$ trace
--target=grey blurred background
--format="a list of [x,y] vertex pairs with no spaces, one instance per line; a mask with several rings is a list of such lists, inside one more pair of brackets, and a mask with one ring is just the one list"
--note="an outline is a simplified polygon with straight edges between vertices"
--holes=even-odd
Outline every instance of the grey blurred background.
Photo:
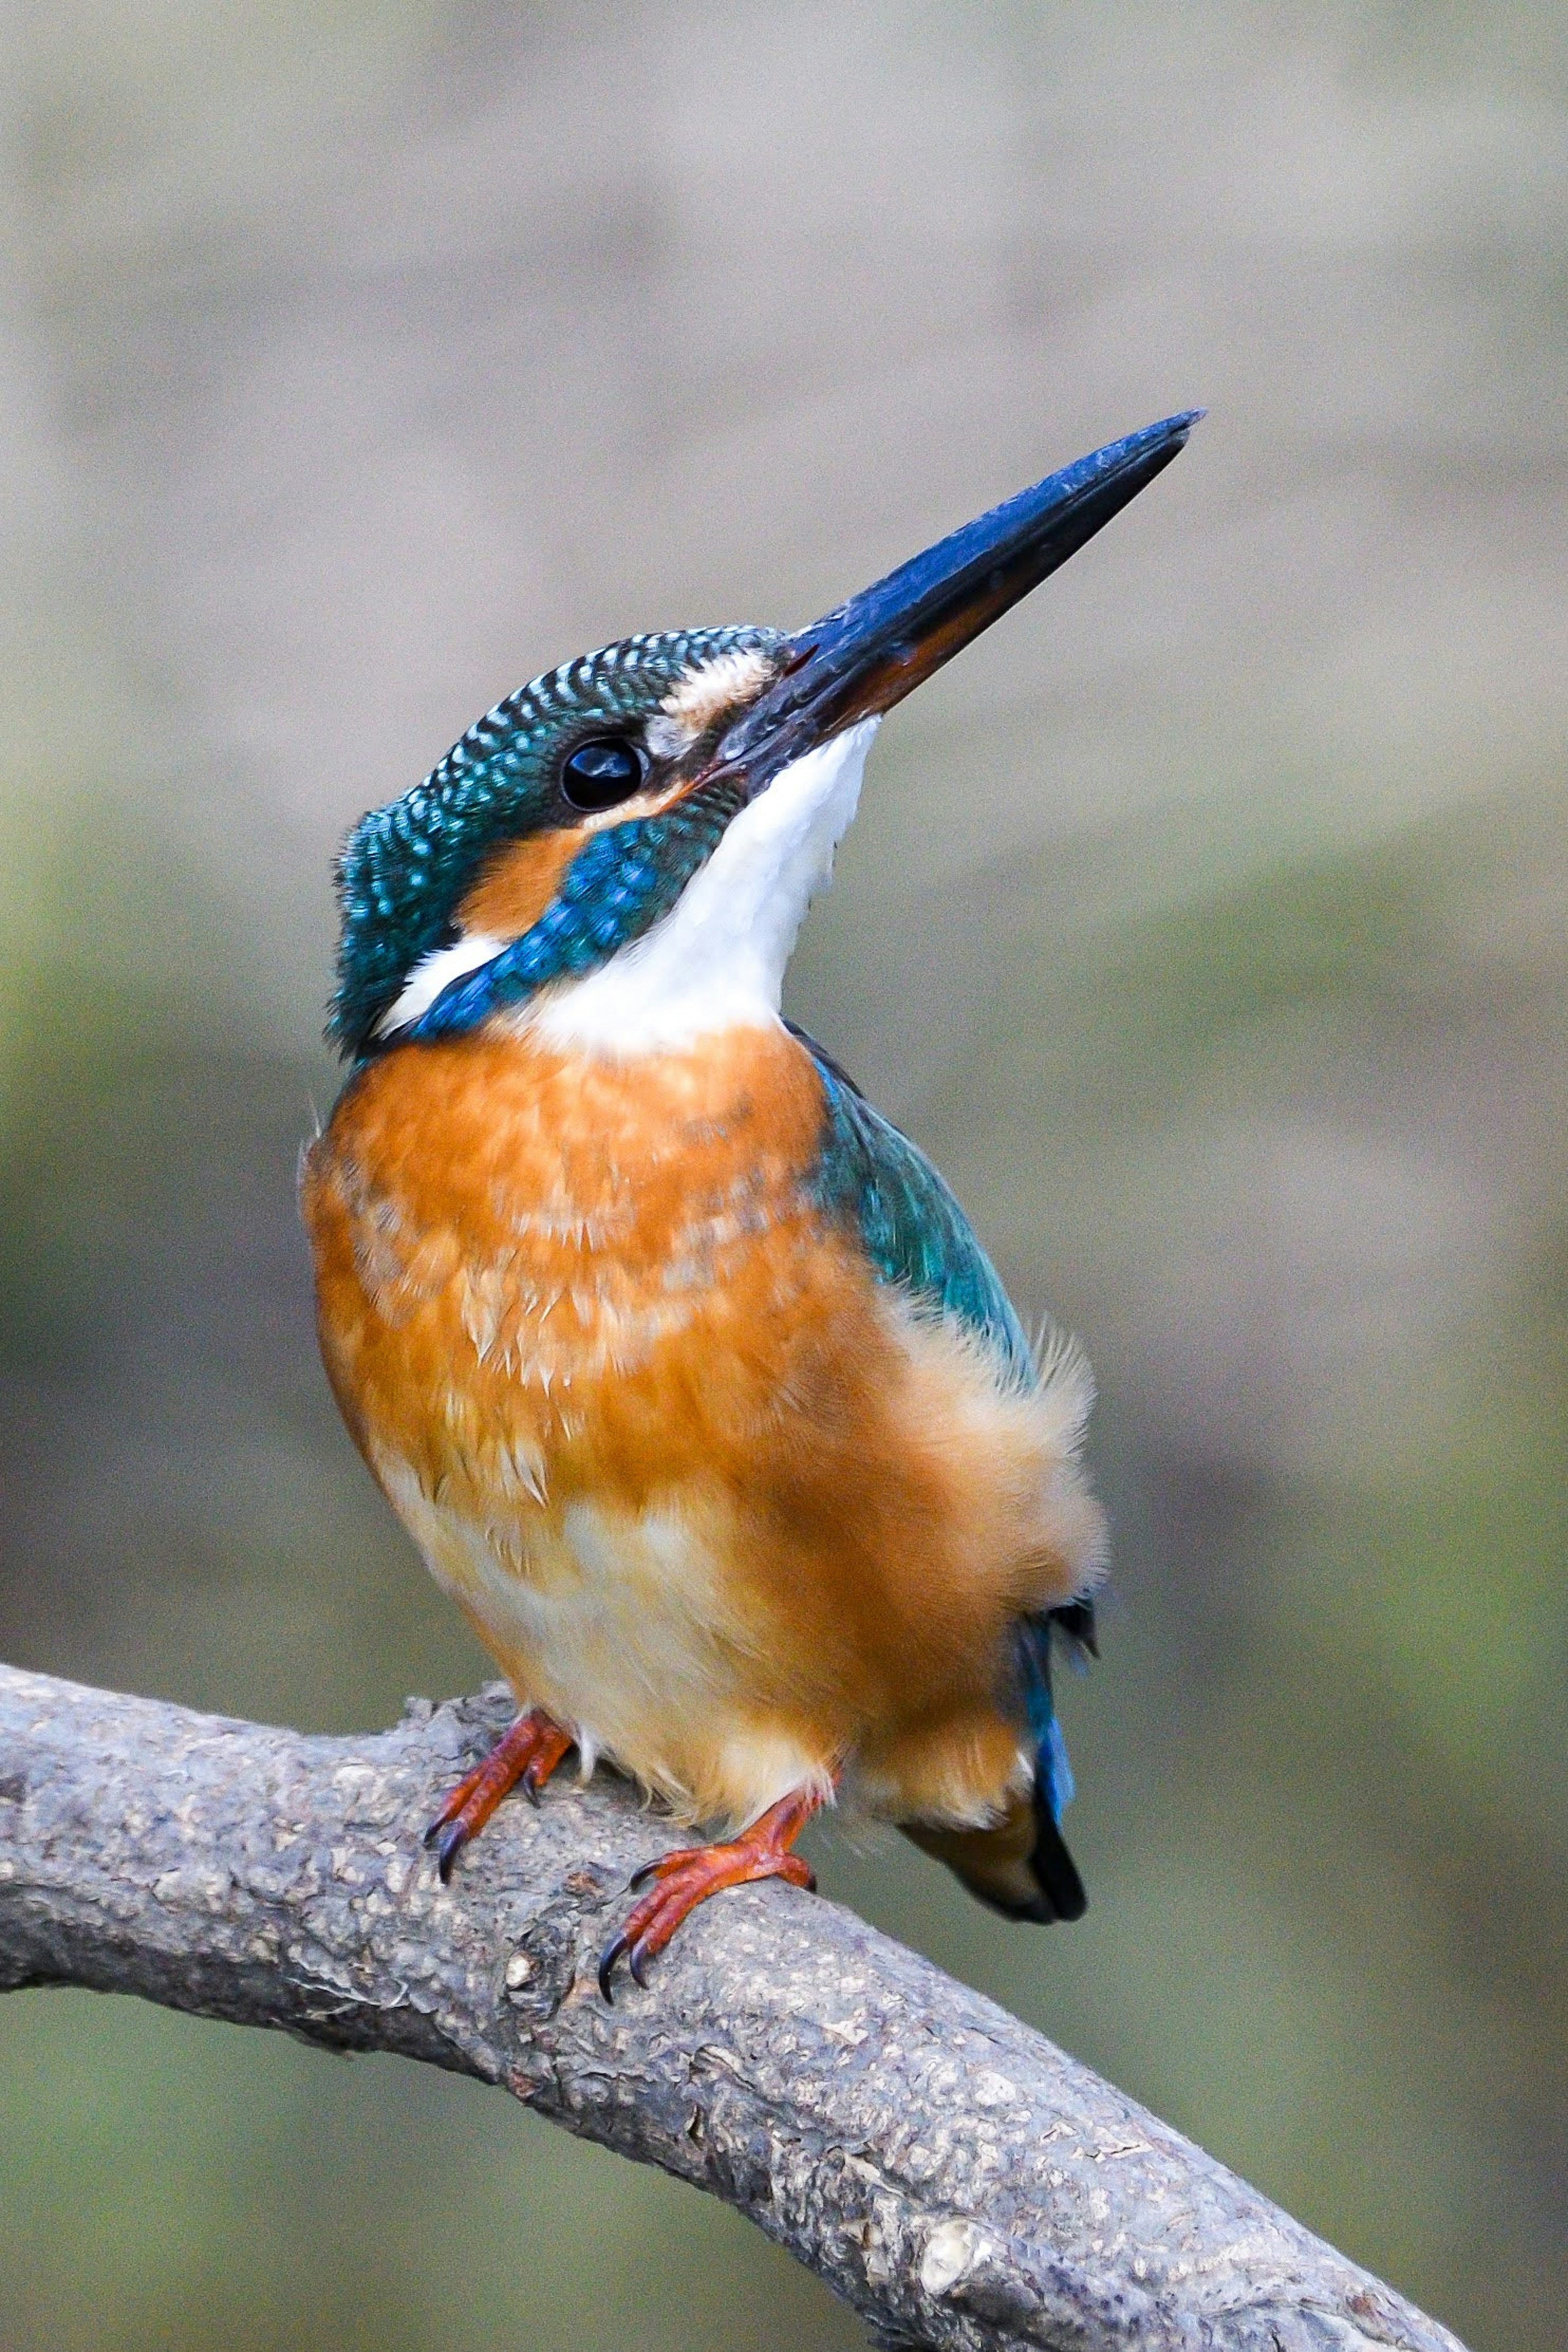
[[[355,814],[412,783],[478,711],[539,668],[634,627],[809,614],[1047,467],[1183,404],[1212,409],[1180,465],[1058,579],[889,721],[834,895],[807,928],[791,1005],[942,1161],[1028,1311],[1049,1304],[1086,1339],[1103,1383],[1094,1449],[1117,1528],[1103,1667],[1067,1695],[1090,1916],[1070,1932],[1007,1929],[900,1845],[822,1849],[829,1887],[1060,2039],[1488,2348],[1558,2347],[1568,2282],[1568,1606],[1563,1581],[1568,1381],[1564,459],[1568,284],[1568,18],[1552,5],[610,5],[59,0],[8,17],[0,396],[7,491],[0,682],[0,1653],[19,1663],[314,1727],[368,1727],[487,1672],[367,1484],[318,1373],[292,1188],[297,1145],[336,1083],[318,1039],[331,945],[328,860]],[[0,2003],[0,2340],[12,2348],[849,2346],[856,2325],[782,2257],[688,2191],[573,2143],[474,2086],[78,1995]]]

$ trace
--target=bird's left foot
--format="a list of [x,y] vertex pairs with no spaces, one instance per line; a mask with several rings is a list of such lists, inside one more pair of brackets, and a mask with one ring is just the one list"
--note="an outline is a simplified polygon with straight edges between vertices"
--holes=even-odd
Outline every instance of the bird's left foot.
[[517,1717],[481,1762],[455,1787],[424,1832],[423,1843],[436,1846],[438,1874],[443,1884],[448,1881],[458,1852],[479,1832],[510,1789],[521,1784],[526,1796],[536,1804],[539,1791],[575,1741],[540,1709],[530,1709]]
[[598,1984],[606,2001],[613,2000],[612,1978],[616,1963],[625,1955],[633,1979],[643,1986],[646,1964],[666,1948],[683,1921],[698,1905],[722,1888],[777,1876],[815,1893],[816,1881],[805,1861],[791,1850],[803,1827],[825,1801],[816,1790],[800,1790],[793,1792],[768,1810],[736,1840],[708,1846],[678,1849],[637,1871],[629,1884],[633,1893],[652,1880],[651,1889],[636,1903],[620,1930],[605,1947],[598,1967]]

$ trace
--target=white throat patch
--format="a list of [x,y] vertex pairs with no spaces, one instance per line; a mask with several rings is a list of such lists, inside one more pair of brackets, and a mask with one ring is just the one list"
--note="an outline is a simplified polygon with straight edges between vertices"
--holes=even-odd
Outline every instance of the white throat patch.
[[688,884],[673,909],[643,936],[580,981],[551,989],[523,1016],[550,1043],[626,1055],[664,1049],[733,1026],[770,1026],[778,1019],[784,971],[809,902],[831,877],[834,852],[856,813],[866,756],[879,721],[872,718],[847,730],[788,766],[733,819],[711,856]]

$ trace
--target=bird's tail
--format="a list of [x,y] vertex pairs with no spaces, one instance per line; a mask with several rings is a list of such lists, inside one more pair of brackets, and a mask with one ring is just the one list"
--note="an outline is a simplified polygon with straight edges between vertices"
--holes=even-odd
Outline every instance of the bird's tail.
[[1074,1920],[1083,1916],[1088,1903],[1082,1882],[1061,1832],[1060,1817],[1072,1794],[1072,1777],[1051,1693],[1050,1650],[1053,1629],[1078,1653],[1095,1651],[1092,1603],[1082,1600],[1048,1613],[1022,1620],[1018,1629],[1018,1677],[1035,1752],[1034,1785],[1017,1795],[1000,1822],[983,1829],[951,1829],[909,1823],[905,1832],[926,1852],[946,1864],[978,1899],[1010,1918],[1039,1923]]
[[1040,1923],[1081,1917],[1088,1902],[1079,1874],[1054,1820],[1036,1791],[1020,1794],[1000,1822],[986,1829],[959,1830],[905,1824],[906,1834],[922,1849],[948,1865],[974,1896],[1008,1918]]

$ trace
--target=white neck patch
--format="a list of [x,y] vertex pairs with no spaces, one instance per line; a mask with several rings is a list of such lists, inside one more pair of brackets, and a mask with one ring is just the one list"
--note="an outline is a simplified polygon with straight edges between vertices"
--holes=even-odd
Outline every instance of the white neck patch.
[[784,974],[806,908],[831,875],[835,849],[856,814],[867,751],[879,720],[871,718],[846,730],[788,766],[733,819],[711,856],[688,884],[673,909],[647,933],[580,981],[552,987],[523,1013],[526,1023],[552,1044],[628,1055],[676,1047],[700,1036],[737,1026],[772,1026],[779,1017]]
[[485,965],[504,951],[508,942],[485,934],[468,932],[447,947],[429,952],[413,967],[396,1000],[375,1024],[374,1036],[384,1039],[417,1021],[452,981]]

